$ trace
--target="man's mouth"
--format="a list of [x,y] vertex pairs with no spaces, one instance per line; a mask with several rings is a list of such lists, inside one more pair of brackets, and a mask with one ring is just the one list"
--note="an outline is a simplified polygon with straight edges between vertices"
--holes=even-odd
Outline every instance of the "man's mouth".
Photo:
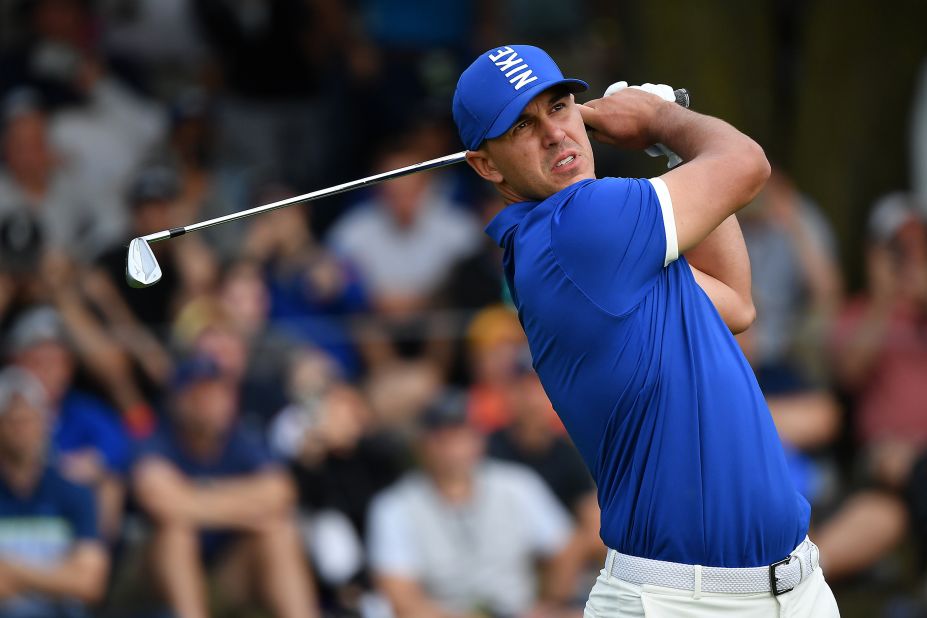
[[571,163],[575,160],[575,155],[570,154],[557,162],[555,165],[556,168],[562,167]]

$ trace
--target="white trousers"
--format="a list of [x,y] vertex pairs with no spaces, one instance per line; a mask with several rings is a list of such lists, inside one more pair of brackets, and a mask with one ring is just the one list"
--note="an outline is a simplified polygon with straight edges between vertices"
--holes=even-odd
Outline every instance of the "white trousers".
[[833,594],[825,580],[821,568],[816,568],[812,575],[791,591],[776,597],[769,593],[735,594],[702,593],[696,598],[694,592],[649,585],[637,585],[615,578],[603,569],[597,579],[585,608],[584,618],[712,618],[722,616],[745,618],[839,618],[839,611]]

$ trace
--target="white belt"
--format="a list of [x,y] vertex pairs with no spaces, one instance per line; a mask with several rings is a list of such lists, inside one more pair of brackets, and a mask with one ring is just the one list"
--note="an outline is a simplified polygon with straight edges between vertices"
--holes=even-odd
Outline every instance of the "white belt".
[[606,559],[605,570],[614,577],[636,585],[652,585],[691,591],[697,594],[701,592],[730,594],[771,593],[776,597],[793,589],[810,576],[819,565],[819,549],[807,538],[785,559],[768,566],[743,568],[710,567],[669,562],[626,555],[610,549]]

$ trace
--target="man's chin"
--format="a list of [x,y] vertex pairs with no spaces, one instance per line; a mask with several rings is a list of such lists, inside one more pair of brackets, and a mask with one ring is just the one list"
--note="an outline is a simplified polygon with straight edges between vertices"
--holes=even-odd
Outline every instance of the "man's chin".
[[587,172],[581,172],[577,171],[577,173],[559,177],[555,179],[553,184],[556,188],[555,192],[562,190],[574,184],[583,180],[595,178],[594,174]]

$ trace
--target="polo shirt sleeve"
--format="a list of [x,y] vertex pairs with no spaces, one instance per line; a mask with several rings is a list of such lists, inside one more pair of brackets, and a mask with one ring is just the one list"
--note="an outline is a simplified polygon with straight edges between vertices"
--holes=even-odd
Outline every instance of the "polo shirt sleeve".
[[416,579],[421,576],[421,567],[416,548],[420,540],[412,526],[401,495],[392,490],[386,490],[378,495],[373,501],[368,513],[368,536],[367,541],[370,566],[375,573]]
[[551,246],[559,264],[567,276],[583,293],[604,310],[617,315],[625,313],[637,305],[651,288],[666,266],[678,258],[678,247],[675,223],[669,191],[661,179],[604,178],[590,183],[578,191],[558,209],[552,221]]

